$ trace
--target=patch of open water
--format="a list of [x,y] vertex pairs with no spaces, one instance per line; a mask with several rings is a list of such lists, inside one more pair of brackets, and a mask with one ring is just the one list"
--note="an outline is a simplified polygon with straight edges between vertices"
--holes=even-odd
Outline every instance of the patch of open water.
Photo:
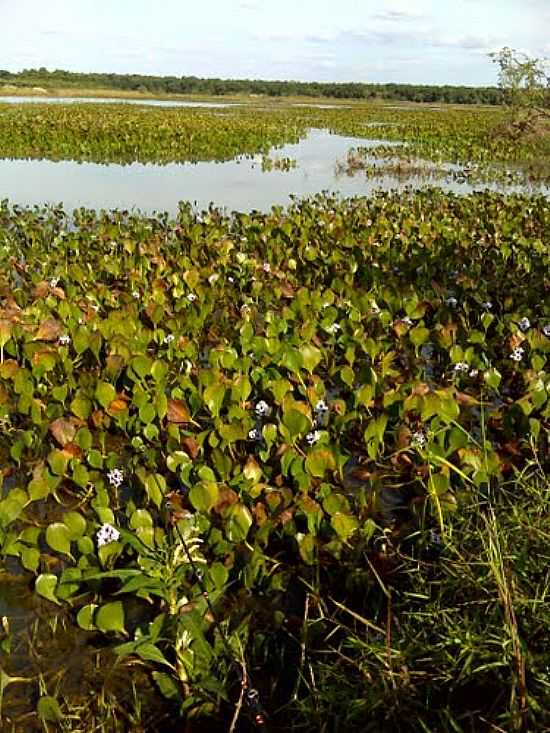
[[[342,136],[322,129],[312,129],[298,144],[287,144],[270,152],[271,157],[296,159],[296,167],[288,171],[273,170],[262,172],[261,156],[241,157],[225,162],[207,162],[159,165],[135,163],[127,165],[109,165],[69,161],[27,160],[0,159],[0,199],[7,198],[14,204],[24,205],[63,204],[67,210],[83,207],[92,208],[139,210],[145,213],[160,211],[177,212],[179,200],[191,201],[198,210],[206,209],[211,203],[227,210],[251,211],[255,209],[269,211],[273,205],[287,205],[293,196],[304,197],[325,191],[346,197],[371,194],[375,190],[404,189],[409,186],[418,187],[431,183],[418,175],[406,178],[389,175],[369,180],[360,171],[354,176],[338,174],[336,163],[345,159],[350,148],[398,145],[402,143]],[[488,188],[495,190],[520,191],[520,186],[503,186],[495,183],[474,185],[455,181],[438,183],[444,189],[459,193]]]
[[83,103],[106,104],[120,104],[141,105],[161,107],[193,107],[219,108],[240,106],[240,103],[232,102],[210,102],[178,100],[138,99],[124,98],[76,97],[23,96],[0,96],[0,103],[19,104],[31,104],[35,103],[50,104],[78,104]]

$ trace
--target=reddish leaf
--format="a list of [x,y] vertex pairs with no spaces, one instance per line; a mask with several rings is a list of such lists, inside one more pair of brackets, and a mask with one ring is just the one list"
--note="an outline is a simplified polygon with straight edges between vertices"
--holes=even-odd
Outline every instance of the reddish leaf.
[[183,402],[179,400],[170,399],[168,402],[167,417],[168,422],[178,424],[191,422],[191,418],[187,409]]
[[182,445],[188,455],[192,460],[196,459],[200,451],[200,447],[198,443],[194,438],[190,437],[186,437],[182,439]]
[[56,341],[62,333],[62,326],[54,317],[43,322],[39,327],[34,340],[49,341]]

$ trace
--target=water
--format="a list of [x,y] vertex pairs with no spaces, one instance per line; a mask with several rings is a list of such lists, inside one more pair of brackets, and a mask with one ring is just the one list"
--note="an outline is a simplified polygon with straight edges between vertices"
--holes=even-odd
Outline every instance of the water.
[[[274,204],[287,205],[293,196],[307,196],[326,191],[344,196],[367,195],[375,190],[403,189],[411,185],[419,187],[430,182],[418,177],[398,178],[391,176],[368,180],[361,171],[352,176],[336,173],[336,162],[345,160],[349,149],[355,147],[372,147],[386,141],[364,139],[331,134],[328,130],[312,129],[300,143],[286,145],[271,152],[271,157],[288,157],[297,160],[297,167],[287,172],[274,170],[263,173],[260,156],[236,159],[228,162],[208,162],[160,165],[152,164],[108,165],[67,161],[56,162],[44,160],[0,160],[0,196],[20,205],[63,204],[68,211],[80,207],[137,210],[147,213],[166,210],[175,215],[180,200],[190,200],[200,211],[212,203],[228,210],[250,211],[254,209],[269,211]],[[460,194],[487,187],[455,182],[441,184],[445,188]],[[495,184],[488,187],[498,190],[503,188]]]
[[143,105],[161,107],[187,107],[220,108],[240,106],[239,103],[229,102],[204,102],[180,100],[134,99],[124,98],[74,97],[24,96],[0,96],[0,103],[19,104],[77,104],[82,103]]

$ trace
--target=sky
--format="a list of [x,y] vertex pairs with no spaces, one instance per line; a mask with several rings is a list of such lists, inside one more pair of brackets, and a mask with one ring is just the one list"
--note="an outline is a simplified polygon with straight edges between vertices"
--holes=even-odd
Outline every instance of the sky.
[[537,57],[550,56],[550,0],[45,0],[0,0],[0,13],[3,29],[0,51],[0,68],[12,71],[41,67],[85,71],[230,78],[289,79],[308,81],[344,81],[484,85],[497,83],[496,69],[486,54],[507,45]]

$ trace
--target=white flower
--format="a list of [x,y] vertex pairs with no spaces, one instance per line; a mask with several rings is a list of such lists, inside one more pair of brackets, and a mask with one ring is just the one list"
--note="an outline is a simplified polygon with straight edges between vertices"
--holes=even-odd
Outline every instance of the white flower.
[[411,441],[411,446],[417,448],[421,448],[425,446],[427,441],[426,435],[422,431],[418,431],[412,434]]
[[401,318],[402,322],[410,326],[411,325],[413,325],[413,323],[412,319],[408,316],[407,316],[402,319]]
[[175,337],[173,334],[169,334],[165,336],[163,340],[163,343],[167,345],[175,341]]
[[376,314],[380,313],[381,310],[377,303],[372,303],[371,306],[371,311]]
[[486,310],[491,310],[493,306],[492,302],[488,301],[486,301],[482,303],[482,307]]
[[106,522],[98,531],[96,535],[97,543],[98,547],[106,545],[112,542],[116,542],[120,536],[120,532],[116,528]]
[[517,362],[521,361],[523,357],[524,353],[524,349],[521,347],[516,347],[512,352],[510,356],[511,359]]
[[124,474],[122,470],[118,469],[114,469],[109,471],[107,475],[108,480],[111,485],[117,488],[123,483],[124,479]]
[[189,302],[193,302],[197,300],[197,298],[196,294],[192,293],[189,293],[186,297]]
[[256,404],[255,408],[255,412],[257,416],[262,417],[267,417],[272,413],[272,409],[265,401],[261,400]]
[[59,278],[55,277],[57,278],[52,278],[49,283],[52,288],[58,287],[57,286],[59,282]]
[[315,413],[320,414],[324,414],[328,412],[329,410],[328,406],[325,402],[324,400],[319,400],[316,404],[314,408]]
[[450,296],[445,300],[445,304],[451,308],[455,308],[458,304],[458,302],[456,298],[452,296]]
[[334,323],[325,329],[331,334],[336,334],[341,328],[339,324],[338,323]]
[[268,262],[264,262],[262,266],[263,271],[267,273],[268,273],[271,271],[271,267],[269,263]]
[[234,278],[232,276],[228,276],[228,280],[230,283],[234,283]]
[[135,290],[133,290],[131,294],[133,298],[137,300],[138,299],[140,298],[140,294],[139,291]]
[[316,431],[309,432],[305,437],[306,443],[310,446],[312,446],[316,444],[319,440],[321,436],[321,435],[320,431],[314,430]]
[[63,335],[59,337],[59,343],[63,345],[67,345],[70,344],[71,340],[70,336],[66,334],[63,334]]
[[259,430],[255,428],[251,430],[250,430],[248,434],[249,439],[252,441],[259,442],[261,439],[261,435]]
[[470,370],[469,375],[470,377],[474,378],[478,376],[479,370],[476,368],[474,368]]
[[241,313],[243,316],[247,315],[250,311],[251,310],[249,305],[247,304],[243,304],[240,309]]
[[519,327],[522,332],[528,331],[531,325],[529,318],[525,317],[523,317],[519,322]]
[[550,337],[550,324],[546,324],[542,329],[543,333],[546,337]]
[[457,373],[460,372],[468,372],[469,368],[468,364],[464,362],[457,362],[453,367],[453,371]]

